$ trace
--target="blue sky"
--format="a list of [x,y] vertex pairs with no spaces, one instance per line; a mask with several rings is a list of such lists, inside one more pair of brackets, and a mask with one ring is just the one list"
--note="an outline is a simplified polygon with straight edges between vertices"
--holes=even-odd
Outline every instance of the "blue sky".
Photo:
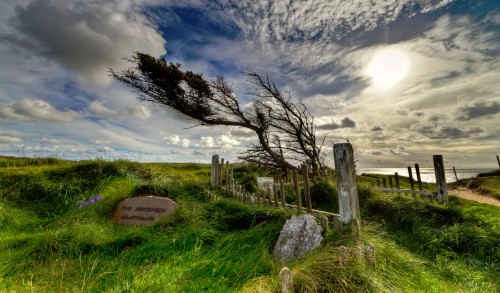
[[327,135],[325,150],[331,165],[333,143],[349,140],[358,147],[360,167],[403,167],[415,163],[431,167],[433,154],[443,154],[446,166],[497,168],[495,156],[500,153],[500,5],[497,1],[463,0],[324,1],[194,0],[184,1],[132,0],[86,1],[64,0],[5,0],[0,5],[0,151],[1,155],[56,156],[69,159],[108,158],[170,162],[208,162],[214,152],[231,161],[255,138],[243,129],[191,127],[193,122],[170,110],[139,102],[134,93],[108,77],[108,68],[119,70],[129,65],[122,59],[138,51],[166,57],[169,61],[181,63],[184,68],[202,73],[208,78],[223,75],[230,81],[243,104],[250,102],[247,83],[240,73],[247,70],[269,75],[279,86],[304,102],[314,116],[320,136]]

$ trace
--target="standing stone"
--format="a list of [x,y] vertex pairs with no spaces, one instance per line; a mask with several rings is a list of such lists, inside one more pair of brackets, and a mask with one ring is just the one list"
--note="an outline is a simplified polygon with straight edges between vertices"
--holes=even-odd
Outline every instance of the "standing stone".
[[304,256],[319,246],[323,238],[321,226],[317,224],[312,216],[308,214],[303,214],[298,216],[293,215],[291,219],[287,220],[282,230],[273,250],[273,256],[276,261],[283,263],[287,263]]
[[280,271],[279,275],[280,279],[280,292],[283,293],[292,293],[294,292],[293,281],[293,275],[291,271],[286,267],[283,267]]
[[372,267],[375,267],[376,262],[375,247],[373,244],[370,243],[366,245],[365,248],[364,255],[365,253],[365,259],[368,265]]

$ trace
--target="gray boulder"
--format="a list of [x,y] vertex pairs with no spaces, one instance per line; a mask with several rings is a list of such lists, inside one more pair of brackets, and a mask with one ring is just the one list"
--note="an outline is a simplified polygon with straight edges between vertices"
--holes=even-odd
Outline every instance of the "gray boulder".
[[323,238],[322,235],[322,227],[318,225],[312,216],[307,214],[297,216],[293,215],[291,219],[287,220],[273,249],[273,256],[276,262],[287,263],[297,259],[306,255],[319,246]]

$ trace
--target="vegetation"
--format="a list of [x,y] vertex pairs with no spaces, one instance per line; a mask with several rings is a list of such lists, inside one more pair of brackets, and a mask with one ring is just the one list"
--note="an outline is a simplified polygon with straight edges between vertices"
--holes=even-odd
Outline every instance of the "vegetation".
[[454,187],[460,187],[469,186],[469,188],[473,189],[485,195],[488,195],[500,200],[500,169],[492,171],[478,174],[478,176],[474,178],[460,180],[454,184],[451,185]]
[[[223,197],[212,202],[207,194],[210,166],[195,164],[142,164],[123,161],[94,161],[78,162],[19,159],[0,157],[0,291],[17,292],[144,292],[277,292],[279,285],[278,273],[282,266],[272,261],[271,252],[284,222],[293,212],[243,204]],[[302,292],[499,292],[500,283],[500,208],[452,198],[449,205],[440,205],[407,196],[383,194],[371,188],[371,184],[361,183],[358,189],[363,217],[361,235],[358,239],[348,227],[341,233],[328,232],[321,247],[305,258],[288,265],[294,274],[295,288]],[[128,196],[151,194],[173,198],[180,208],[154,226],[145,228],[115,225],[109,220],[117,203]],[[360,256],[365,243],[376,244],[377,262],[375,267],[368,266]],[[328,205],[328,192],[334,189],[336,183],[320,182],[314,186],[322,195],[320,204]],[[235,169],[235,178],[248,178],[255,170],[244,166]],[[350,252],[347,265],[342,264],[339,251],[341,245]],[[97,196],[101,198],[82,207],[77,204]]]
[[258,144],[252,144],[244,153],[240,154],[239,159],[261,166],[265,166],[287,170],[301,170],[295,165],[297,161],[310,164],[315,175],[325,170],[325,156],[322,152],[323,141],[316,141],[316,128],[313,117],[301,100],[292,101],[290,94],[282,91],[267,77],[263,77],[252,71],[244,74],[251,86],[251,102],[242,106],[231,85],[221,76],[212,81],[207,81],[202,75],[189,71],[182,71],[179,64],[168,63],[164,58],[158,59],[148,54],[137,52],[127,59],[134,66],[118,73],[110,69],[110,75],[138,93],[141,100],[158,104],[183,114],[193,119],[198,125],[211,126],[230,126],[244,128],[254,133],[258,140]]

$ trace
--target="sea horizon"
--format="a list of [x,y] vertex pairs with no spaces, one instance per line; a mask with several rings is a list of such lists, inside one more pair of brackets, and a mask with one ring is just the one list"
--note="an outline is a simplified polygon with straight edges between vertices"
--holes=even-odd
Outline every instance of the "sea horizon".
[[[360,168],[356,170],[356,175],[367,174],[373,174],[394,175],[397,171],[398,175],[407,177],[409,176],[407,168],[396,168],[387,167],[383,168]],[[496,170],[496,168],[455,168],[458,180],[476,177],[480,173],[482,173]],[[436,182],[435,177],[434,168],[419,168],[422,182],[434,183]],[[453,168],[445,168],[446,183],[456,182],[455,174],[454,173]],[[415,169],[412,165],[412,174],[415,181],[417,177]]]

